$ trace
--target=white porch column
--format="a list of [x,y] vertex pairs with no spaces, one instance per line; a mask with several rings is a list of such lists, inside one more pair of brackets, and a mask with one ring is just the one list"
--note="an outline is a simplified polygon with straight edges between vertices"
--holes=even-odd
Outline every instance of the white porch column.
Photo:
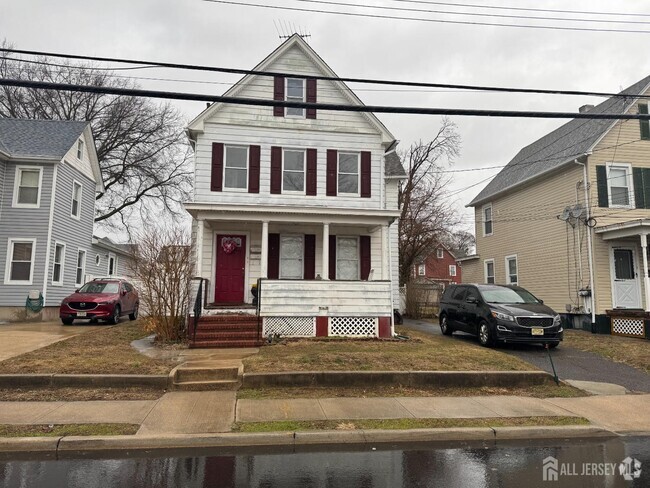
[[260,278],[268,278],[268,221],[262,221],[262,234],[260,271]]
[[322,256],[322,273],[321,275],[323,279],[330,279],[329,274],[329,223],[324,223],[323,226]]
[[196,272],[195,276],[199,277],[203,277],[203,251],[204,229],[204,219],[197,219],[196,244]]
[[389,228],[387,224],[381,226],[381,243],[382,255],[381,280],[387,280],[391,279],[390,274],[390,255],[389,250],[390,246],[389,235]]
[[644,284],[645,294],[645,310],[650,313],[650,281],[648,259],[648,241],[647,234],[640,234],[641,242],[643,261]]

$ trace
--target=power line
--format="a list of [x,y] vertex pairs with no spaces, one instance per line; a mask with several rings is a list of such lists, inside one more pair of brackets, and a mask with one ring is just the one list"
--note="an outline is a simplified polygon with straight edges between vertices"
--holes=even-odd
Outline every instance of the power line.
[[463,25],[501,27],[554,30],[567,31],[602,32],[615,33],[631,33],[650,34],[650,31],[622,29],[610,29],[579,27],[569,27],[542,25],[518,24],[509,24],[471,21],[449,20],[408,17],[374,14],[368,14],[344,11],[336,11],[304,8],[273,5],[268,5],[245,2],[238,2],[226,0],[202,0],[207,2],[250,7],[291,11],[326,14],[357,17],[382,19],[393,20],[402,20],[422,22]]
[[[628,94],[592,91],[566,90],[488,86],[408,81],[359,78],[316,75],[300,75],[305,77],[318,80],[351,83],[403,86],[427,88],[437,88],[516,93],[560,95],[627,98],[639,97],[643,94]],[[141,65],[136,69],[141,69],[145,67],[154,67],[226,73],[242,75],[253,75],[270,77],[281,76],[296,76],[296,73],[290,73],[232,68],[150,61],[108,57],[92,56],[7,48],[0,47],[0,52],[4,52],[34,56],[40,56],[99,62],[108,62]]]
[[331,104],[285,101],[188,93],[124,88],[60,83],[14,79],[0,79],[0,86],[8,86],[38,89],[44,89],[90,93],[96,93],[165,99],[211,102],[241,105],[272,107],[276,106],[294,108],[310,108],[319,110],[378,113],[434,115],[525,118],[562,119],[632,120],[650,120],[650,114],[632,114],[553,112],[531,111],[465,109],[359,105]]

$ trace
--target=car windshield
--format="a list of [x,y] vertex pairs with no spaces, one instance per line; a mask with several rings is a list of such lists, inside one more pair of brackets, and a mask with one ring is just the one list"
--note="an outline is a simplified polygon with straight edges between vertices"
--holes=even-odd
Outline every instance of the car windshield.
[[79,290],[80,293],[94,293],[113,294],[118,293],[119,287],[119,283],[109,282],[91,282],[86,284],[81,288]]
[[480,290],[486,302],[491,303],[516,304],[529,303],[539,303],[539,301],[530,293],[523,289],[514,290],[516,289],[501,287],[487,287]]

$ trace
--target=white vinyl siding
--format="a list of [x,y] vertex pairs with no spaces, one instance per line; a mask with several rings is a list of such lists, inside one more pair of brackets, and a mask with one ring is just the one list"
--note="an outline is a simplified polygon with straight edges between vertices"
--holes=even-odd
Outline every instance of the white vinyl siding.
[[611,163],[607,165],[607,177],[609,204],[609,208],[634,208],[634,199],[631,164],[622,163]]
[[[295,102],[305,102],[305,80],[298,78],[286,78],[286,82],[285,91],[286,95],[285,97],[286,101]],[[285,113],[287,116],[304,117],[305,112],[303,108],[295,108],[287,107]]]
[[13,207],[36,208],[40,208],[40,198],[42,183],[42,168],[38,167],[18,166],[16,169],[14,189]]
[[246,191],[248,188],[248,147],[234,146],[225,146],[223,189],[228,190],[233,190]]
[[302,235],[282,235],[280,238],[280,279],[302,279],[304,267],[304,240]]
[[495,268],[494,259],[484,260],[484,278],[486,284],[495,284],[496,280],[495,273]]
[[82,184],[76,181],[73,181],[72,193],[71,212],[71,216],[74,218],[79,219],[81,214],[82,188]]
[[84,284],[85,279],[86,257],[86,250],[78,250],[76,272],[75,285],[80,286]]
[[517,255],[510,256],[506,256],[505,261],[506,283],[513,285],[518,285],[518,268]]
[[483,236],[489,236],[493,234],[493,224],[492,205],[488,204],[483,207],[482,211],[483,221]]
[[338,155],[337,190],[339,194],[359,195],[360,181],[360,157],[359,153],[339,152]]
[[359,270],[360,263],[359,256],[359,241],[358,237],[337,237],[336,262],[336,278],[340,280],[359,280],[360,271]]
[[9,239],[7,247],[8,248],[5,278],[5,284],[26,284],[31,285],[33,279],[36,239]]
[[297,150],[285,149],[283,152],[282,165],[283,163],[282,174],[282,193],[300,194],[304,196],[305,192],[306,169],[305,167],[305,150]]
[[65,249],[65,243],[56,242],[54,248],[54,252],[52,270],[52,285],[62,285],[64,280]]

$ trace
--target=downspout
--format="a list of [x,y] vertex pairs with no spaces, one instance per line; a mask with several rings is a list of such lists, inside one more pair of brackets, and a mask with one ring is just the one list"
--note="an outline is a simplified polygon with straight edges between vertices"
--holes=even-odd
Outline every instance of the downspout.
[[[596,320],[596,296],[594,286],[593,258],[592,239],[592,229],[586,224],[587,230],[588,254],[591,297],[591,321],[593,325]],[[576,159],[573,162],[583,166],[583,175],[585,204],[587,213],[585,223],[591,218],[591,208],[589,198],[589,183],[588,179],[587,162],[583,163]]]

